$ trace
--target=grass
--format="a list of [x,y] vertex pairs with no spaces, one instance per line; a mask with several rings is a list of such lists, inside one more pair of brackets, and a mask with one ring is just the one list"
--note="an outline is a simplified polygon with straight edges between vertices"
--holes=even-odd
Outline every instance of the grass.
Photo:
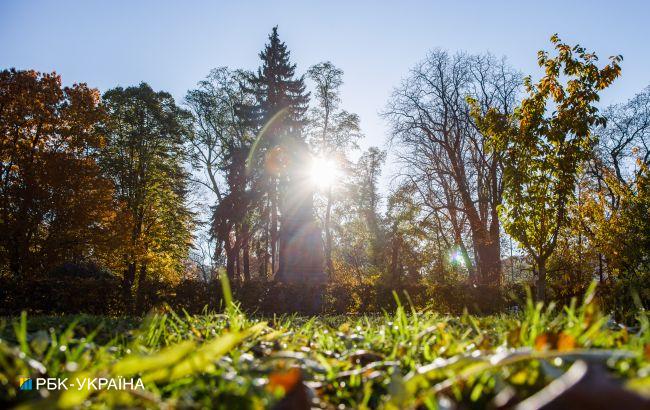
[[[427,311],[417,312],[401,304],[395,312],[374,316],[309,318],[293,316],[257,318],[244,315],[233,302],[223,312],[194,315],[171,312],[154,314],[143,319],[82,316],[9,318],[0,323],[0,404],[29,408],[115,407],[172,408],[303,408],[310,405],[325,408],[438,408],[457,402],[468,408],[486,408],[500,391],[511,391],[519,400],[530,396],[564,373],[577,358],[602,363],[629,388],[646,395],[650,393],[650,328],[647,313],[640,312],[637,326],[630,328],[617,325],[601,313],[591,298],[562,309],[527,302],[521,312],[480,318],[466,314],[456,318]],[[16,383],[20,376],[64,378],[105,377],[141,377],[146,390],[116,390],[18,391]]]

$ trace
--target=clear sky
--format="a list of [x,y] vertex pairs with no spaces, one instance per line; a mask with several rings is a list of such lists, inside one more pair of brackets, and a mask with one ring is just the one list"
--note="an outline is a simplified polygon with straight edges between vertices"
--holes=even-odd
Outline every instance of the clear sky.
[[272,27],[279,24],[280,38],[286,42],[301,73],[314,63],[328,59],[344,70],[343,104],[345,108],[360,115],[366,139],[362,146],[381,145],[385,142],[387,127],[378,114],[384,106],[392,89],[408,71],[430,48],[440,48],[478,53],[488,51],[498,56],[507,56],[513,66],[525,73],[537,74],[536,51],[549,45],[548,39],[556,31],[564,41],[583,44],[603,58],[615,54],[624,55],[622,77],[604,95],[603,104],[624,101],[650,83],[650,1],[452,1],[261,1],[40,1],[0,0],[0,68],[13,67],[57,72],[62,75],[64,83],[85,82],[103,91],[116,85],[129,86],[147,80],[154,88],[170,91],[178,100],[213,68],[220,66],[254,69],[259,65],[258,53],[262,48]]

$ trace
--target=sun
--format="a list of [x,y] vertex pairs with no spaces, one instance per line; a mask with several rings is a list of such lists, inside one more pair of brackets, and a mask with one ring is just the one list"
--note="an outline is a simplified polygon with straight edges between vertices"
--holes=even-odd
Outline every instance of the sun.
[[312,182],[315,186],[321,189],[332,187],[338,178],[340,171],[335,161],[331,159],[319,157],[315,157],[312,161],[309,175]]

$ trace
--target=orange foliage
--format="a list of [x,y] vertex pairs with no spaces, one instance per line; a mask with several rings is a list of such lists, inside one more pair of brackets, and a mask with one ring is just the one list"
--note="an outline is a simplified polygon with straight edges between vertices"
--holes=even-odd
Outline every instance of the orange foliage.
[[70,87],[62,87],[60,77],[54,73],[49,74],[11,69],[0,72],[0,230],[4,233],[0,241],[0,269],[9,271],[17,277],[49,270],[65,261],[81,262],[90,258],[98,259],[111,248],[111,224],[114,219],[111,182],[102,177],[94,156],[104,141],[99,126],[105,114],[100,104],[99,91],[78,83]]

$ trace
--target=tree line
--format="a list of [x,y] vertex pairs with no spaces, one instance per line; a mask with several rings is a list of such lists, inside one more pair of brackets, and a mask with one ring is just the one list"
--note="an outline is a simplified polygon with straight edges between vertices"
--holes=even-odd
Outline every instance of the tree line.
[[[649,299],[650,199],[649,191],[650,87],[626,102],[598,110],[599,94],[621,74],[621,56],[600,65],[595,54],[552,37],[553,51],[537,54],[544,75],[536,82],[490,54],[473,55],[433,49],[394,90],[382,114],[391,129],[386,149],[358,147],[363,137],[358,115],[345,110],[341,95],[344,72],[328,61],[315,64],[300,75],[275,27],[260,55],[261,64],[257,72],[216,67],[177,103],[168,92],[154,90],[147,84],[109,89],[103,94],[83,83],[64,87],[58,75],[10,69],[0,72],[0,231],[0,274],[15,281],[55,274],[61,266],[90,266],[86,274],[118,277],[126,310],[137,313],[145,309],[146,290],[158,282],[214,281],[222,268],[236,286],[263,286],[289,270],[287,238],[295,233],[289,217],[299,211],[319,226],[324,274],[361,304],[375,288],[421,287],[431,299],[441,295],[434,290],[451,285],[502,290],[513,284],[532,284],[539,299],[575,296],[595,277],[611,295],[629,303],[632,288],[646,305]],[[386,194],[380,187],[380,177],[389,153],[401,164]]]

